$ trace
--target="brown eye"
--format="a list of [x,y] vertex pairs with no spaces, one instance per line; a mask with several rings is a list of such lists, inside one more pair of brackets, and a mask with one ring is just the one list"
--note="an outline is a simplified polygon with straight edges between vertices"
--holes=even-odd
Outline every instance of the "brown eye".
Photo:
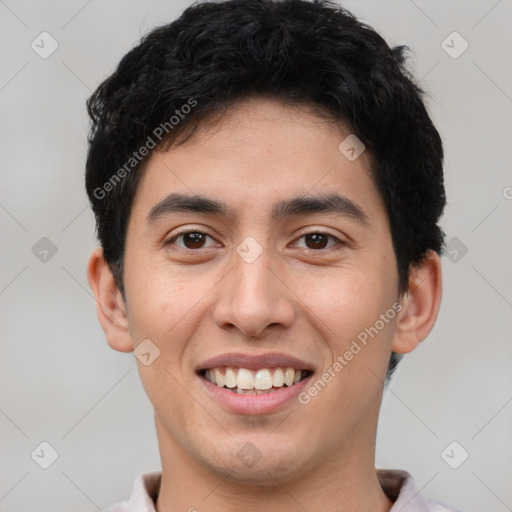
[[316,249],[319,252],[324,249],[328,249],[336,245],[340,246],[340,250],[345,244],[336,237],[327,233],[321,232],[311,232],[301,236],[297,239],[300,243],[299,247],[306,249],[315,251]]
[[198,232],[190,232],[192,233],[187,233],[183,235],[183,241],[185,246],[190,249],[195,249],[200,248],[204,245],[205,237],[207,236],[202,233]]
[[304,236],[305,241],[307,247],[311,249],[324,249],[328,242],[329,235],[321,233],[312,233]]
[[197,231],[187,231],[178,234],[169,240],[167,241],[165,245],[174,245],[177,240],[181,240],[181,243],[175,244],[179,247],[184,249],[195,250],[204,248],[207,238],[212,238],[210,236],[204,233]]

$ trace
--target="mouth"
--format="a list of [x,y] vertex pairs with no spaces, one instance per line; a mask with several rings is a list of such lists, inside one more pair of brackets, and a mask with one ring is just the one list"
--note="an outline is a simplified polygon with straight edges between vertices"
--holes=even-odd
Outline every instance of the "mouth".
[[238,415],[254,415],[271,414],[279,411],[296,403],[297,396],[307,385],[316,371],[316,366],[311,363],[288,354],[273,352],[262,353],[258,354],[237,352],[218,355],[203,362],[196,366],[195,371],[208,397],[225,410]]
[[263,395],[273,393],[285,388],[291,388],[309,377],[313,372],[307,369],[298,369],[291,367],[283,367],[252,369],[247,368],[227,367],[215,367],[202,370],[198,373],[201,377],[219,388],[223,388],[234,393],[246,395]]

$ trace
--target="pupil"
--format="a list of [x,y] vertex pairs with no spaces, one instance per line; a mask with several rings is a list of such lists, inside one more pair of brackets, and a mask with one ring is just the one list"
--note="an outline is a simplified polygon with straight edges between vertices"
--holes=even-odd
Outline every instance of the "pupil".
[[203,238],[203,234],[196,232],[192,233],[189,233],[185,235],[185,237],[184,241],[188,248],[191,248],[187,246],[191,245],[186,243],[188,242],[186,241],[190,241],[194,248],[197,248],[197,246],[201,246],[201,242],[204,241]]
[[324,248],[326,244],[327,237],[325,235],[316,233],[314,234],[306,235],[311,241],[312,239],[315,248]]

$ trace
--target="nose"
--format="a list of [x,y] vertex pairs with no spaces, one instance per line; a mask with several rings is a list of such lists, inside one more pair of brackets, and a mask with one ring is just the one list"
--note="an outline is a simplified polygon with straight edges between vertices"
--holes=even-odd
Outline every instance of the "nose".
[[217,299],[213,309],[213,318],[216,325],[222,329],[237,330],[247,336],[259,338],[265,337],[272,326],[276,329],[290,327],[293,323],[295,316],[295,308],[292,299],[294,295],[287,285],[283,270],[264,250],[257,259],[249,263],[237,254],[234,254],[234,265],[225,277],[219,284]]

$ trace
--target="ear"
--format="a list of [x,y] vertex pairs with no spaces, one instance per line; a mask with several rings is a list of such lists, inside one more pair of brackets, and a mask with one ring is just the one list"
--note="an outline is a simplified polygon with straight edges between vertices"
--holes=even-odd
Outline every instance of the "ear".
[[435,251],[429,251],[427,257],[418,265],[412,269],[409,280],[409,288],[401,300],[402,308],[397,318],[395,335],[392,346],[393,352],[403,354],[408,353],[415,349],[420,342],[425,339],[432,329],[436,321],[440,306],[442,293],[442,270],[440,257]]
[[134,350],[133,342],[128,330],[129,325],[126,312],[126,307],[109,266],[104,257],[102,248],[97,248],[91,255],[87,268],[87,272],[89,284],[94,294],[97,305],[97,312],[100,324],[106,336],[107,341],[111,348],[121,352],[130,352]]

